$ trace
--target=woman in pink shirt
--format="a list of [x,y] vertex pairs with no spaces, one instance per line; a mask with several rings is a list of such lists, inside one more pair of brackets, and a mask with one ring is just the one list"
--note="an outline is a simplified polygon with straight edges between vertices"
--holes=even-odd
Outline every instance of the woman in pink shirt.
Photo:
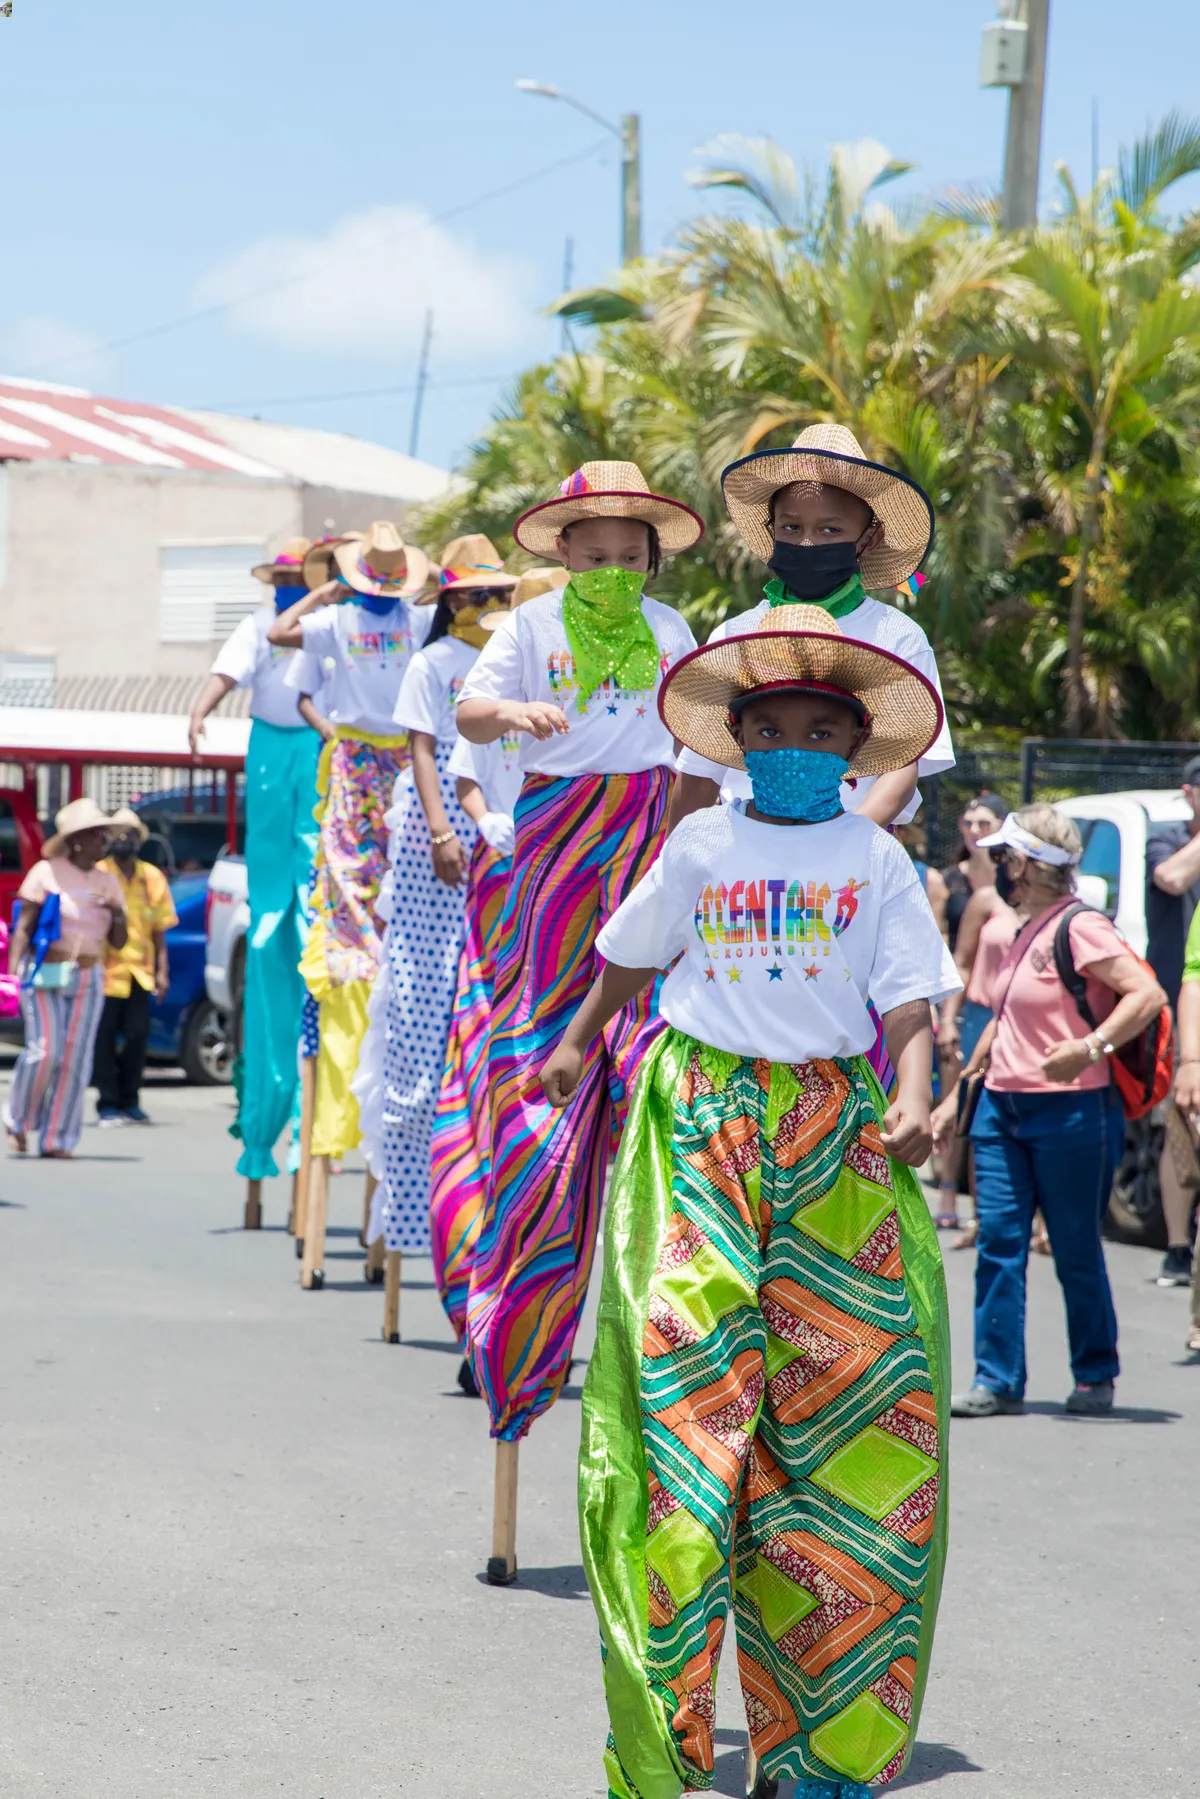
[[[71,803],[56,815],[56,833],[45,845],[45,856],[28,872],[19,890],[21,909],[9,949],[9,971],[22,977],[21,999],[25,1044],[15,1069],[5,1120],[9,1152],[26,1153],[28,1132],[39,1133],[41,1157],[71,1158],[81,1133],[85,1093],[90,1076],[94,1042],[104,1005],[104,947],[123,948],[127,932],[122,892],[116,876],[95,866],[106,852],[110,822],[94,801],[84,798]],[[51,899],[57,900],[58,927],[50,943],[39,942],[39,928]]]
[[[1025,1328],[1026,1267],[1035,1208],[1042,1211],[1064,1297],[1075,1387],[1065,1403],[1068,1412],[1110,1412],[1117,1371],[1117,1324],[1099,1231],[1124,1139],[1124,1113],[1109,1070],[1112,1051],[1144,1030],[1166,1002],[1166,995],[1104,915],[1089,911],[1074,914],[1068,926],[1073,961],[1087,981],[1087,998],[1099,1026],[1090,1030],[1058,976],[1053,945],[1061,915],[1071,903],[1082,840],[1074,823],[1045,804],[1008,815],[999,832],[982,842],[1004,865],[1012,882],[1011,900],[1028,918],[997,960],[987,1001],[994,1013],[963,1073],[987,1072],[972,1129],[979,1231],[975,1300],[975,1376],[971,1391],[952,1400],[953,1415],[978,1417],[1022,1411],[1026,1381]],[[950,1093],[933,1114],[935,1134],[944,1143],[954,1128],[957,1092]]]

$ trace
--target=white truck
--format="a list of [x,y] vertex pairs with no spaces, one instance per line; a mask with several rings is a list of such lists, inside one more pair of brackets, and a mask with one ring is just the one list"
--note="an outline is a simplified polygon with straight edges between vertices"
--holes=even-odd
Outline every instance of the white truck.
[[244,984],[246,936],[249,925],[248,883],[245,859],[241,856],[223,855],[214,865],[209,876],[207,904],[205,982],[208,996],[213,1005],[234,1019],[233,1041],[241,1043],[241,1012]]

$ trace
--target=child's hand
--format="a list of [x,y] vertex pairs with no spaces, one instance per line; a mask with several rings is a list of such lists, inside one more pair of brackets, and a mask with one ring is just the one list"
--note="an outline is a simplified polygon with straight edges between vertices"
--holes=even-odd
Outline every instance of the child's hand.
[[942,1150],[947,1148],[954,1131],[957,1118],[957,1089],[954,1089],[934,1110],[930,1120],[935,1149]]
[[530,734],[539,740],[547,740],[555,734],[567,734],[570,728],[561,707],[545,702],[513,702],[506,709],[505,728]]
[[919,1167],[927,1161],[931,1153],[933,1139],[928,1101],[910,1098],[901,1091],[885,1115],[882,1127],[882,1143],[888,1155],[911,1167]]
[[551,1106],[560,1109],[568,1103],[578,1088],[582,1074],[584,1058],[583,1052],[564,1039],[554,1051],[543,1066],[540,1076],[541,1083],[546,1099]]

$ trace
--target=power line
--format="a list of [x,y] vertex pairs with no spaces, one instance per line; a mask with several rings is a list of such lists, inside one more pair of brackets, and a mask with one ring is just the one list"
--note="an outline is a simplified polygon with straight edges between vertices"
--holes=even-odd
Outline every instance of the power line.
[[[307,280],[313,273],[338,261],[338,255],[332,255],[299,274],[279,279],[249,293],[187,313],[106,344],[71,353],[37,365],[25,371],[27,375],[43,374],[86,356],[101,355],[136,344],[217,315]],[[563,168],[587,159],[610,146],[606,138],[572,154],[432,216],[427,223],[441,224],[479,206],[493,202],[545,178]],[[403,231],[384,233],[367,248],[374,249],[413,234]]]
[[[387,397],[415,393],[418,384],[414,381],[402,384],[330,393],[283,396],[248,400],[225,400],[200,404],[190,408],[197,411],[231,412],[253,407],[271,407]],[[427,389],[457,388],[481,385],[492,386],[509,379],[509,375],[495,375],[427,381]]]

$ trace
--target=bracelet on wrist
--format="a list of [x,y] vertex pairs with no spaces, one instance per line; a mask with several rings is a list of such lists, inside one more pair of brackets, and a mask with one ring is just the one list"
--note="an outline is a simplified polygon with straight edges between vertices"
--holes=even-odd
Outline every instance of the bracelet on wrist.
[[457,833],[453,828],[440,834],[431,836],[431,843],[433,847],[440,847],[448,843],[457,837]]

